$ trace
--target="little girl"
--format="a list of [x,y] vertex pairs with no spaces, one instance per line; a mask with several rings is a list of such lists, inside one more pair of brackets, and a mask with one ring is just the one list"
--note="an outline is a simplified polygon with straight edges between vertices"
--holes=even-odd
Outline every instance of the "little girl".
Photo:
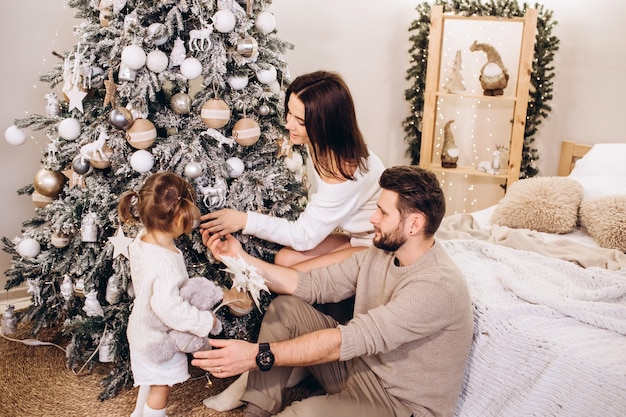
[[174,244],[174,240],[183,234],[191,232],[195,220],[200,217],[200,212],[195,204],[196,196],[192,188],[186,180],[172,172],[160,172],[150,176],[138,192],[130,190],[121,196],[118,207],[118,214],[121,221],[129,223],[141,222],[143,228],[129,247],[131,277],[135,293],[135,299],[128,322],[127,336],[129,342],[131,365],[135,386],[140,386],[135,409],[130,417],[165,417],[167,401],[172,385],[186,381],[189,377],[187,354],[178,351],[172,359],[158,363],[147,354],[148,348],[166,337],[167,332],[162,325],[155,324],[153,317],[158,317],[166,327],[202,337],[221,327],[212,312],[199,310],[182,299],[179,293],[181,286],[189,279],[182,253]]

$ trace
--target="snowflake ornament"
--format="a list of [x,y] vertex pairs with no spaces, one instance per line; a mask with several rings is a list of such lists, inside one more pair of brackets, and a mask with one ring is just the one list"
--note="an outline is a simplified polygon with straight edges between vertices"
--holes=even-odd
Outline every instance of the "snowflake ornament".
[[265,283],[266,281],[264,277],[257,273],[257,269],[253,266],[246,263],[244,259],[240,256],[236,259],[231,257],[223,256],[222,261],[227,267],[224,271],[233,275],[233,284],[232,288],[236,288],[239,291],[245,291],[249,293],[258,309],[261,310],[260,305],[260,296],[261,290],[268,292],[270,292]]

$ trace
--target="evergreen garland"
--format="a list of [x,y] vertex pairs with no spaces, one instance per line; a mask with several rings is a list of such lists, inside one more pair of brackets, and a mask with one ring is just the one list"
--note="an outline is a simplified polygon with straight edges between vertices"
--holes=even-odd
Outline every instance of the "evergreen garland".
[[[552,31],[557,22],[552,20],[553,12],[545,9],[542,5],[535,3],[534,7],[538,12],[537,29],[530,82],[530,87],[520,171],[520,178],[534,177],[539,173],[535,163],[539,158],[537,149],[533,147],[537,130],[543,119],[547,117],[551,109],[549,103],[553,96],[553,79],[555,74],[552,62],[559,47],[559,39],[552,35]],[[412,58],[410,67],[407,71],[406,80],[414,80],[413,86],[405,91],[405,99],[411,104],[411,114],[402,123],[406,134],[405,139],[409,146],[407,153],[413,164],[418,164],[420,157],[425,84],[430,26],[431,5],[427,1],[416,6],[418,16],[409,27],[411,45],[409,52]],[[443,5],[444,12],[451,12],[464,16],[496,16],[508,18],[523,17],[528,6],[527,2],[521,6],[514,0],[492,0],[484,4],[476,0],[436,0],[434,4]]]

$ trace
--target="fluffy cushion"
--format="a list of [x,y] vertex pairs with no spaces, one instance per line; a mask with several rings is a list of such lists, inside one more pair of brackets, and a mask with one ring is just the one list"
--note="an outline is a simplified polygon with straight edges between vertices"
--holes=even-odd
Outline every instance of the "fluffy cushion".
[[543,232],[560,234],[570,232],[578,223],[578,212],[583,193],[582,186],[576,181],[567,177],[533,177],[526,179],[520,180],[510,185],[504,198],[499,202],[491,218],[491,223],[512,228],[525,228]]
[[597,241],[599,245],[606,248],[616,249],[626,253],[626,195],[616,195],[593,199],[585,200],[581,203],[580,212],[581,225],[585,227],[591,236]]

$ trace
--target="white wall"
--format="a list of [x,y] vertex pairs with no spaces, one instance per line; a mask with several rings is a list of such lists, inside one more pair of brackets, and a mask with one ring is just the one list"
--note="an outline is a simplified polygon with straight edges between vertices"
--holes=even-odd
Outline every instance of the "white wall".
[[[270,10],[276,15],[279,37],[296,45],[286,56],[292,76],[318,69],[336,70],[344,76],[354,95],[361,127],[369,144],[387,166],[408,162],[401,123],[408,114],[408,105],[404,99],[404,91],[410,84],[404,79],[409,63],[409,25],[416,16],[415,8],[419,1],[395,0],[275,0]],[[555,175],[561,139],[568,139],[588,143],[603,141],[617,142],[626,140],[621,124],[626,94],[626,26],[622,20],[626,13],[626,4],[620,0],[544,0],[541,4],[553,11],[558,24],[553,32],[562,41],[555,63],[557,73],[551,114],[541,127],[536,146],[539,150],[541,175]],[[54,61],[50,52],[73,46],[72,28],[76,22],[63,0],[21,0],[4,2],[0,6],[0,32],[4,99],[0,103],[0,132],[12,124],[14,118],[24,116],[27,112],[44,113],[46,86],[37,82],[39,75],[47,71]],[[2,215],[0,236],[12,237],[20,234],[21,222],[32,216],[35,208],[28,197],[16,195],[15,191],[31,181],[39,166],[40,146],[48,141],[37,132],[35,138],[19,148],[0,140]],[[9,257],[3,252],[0,256],[0,272],[9,268]]]

